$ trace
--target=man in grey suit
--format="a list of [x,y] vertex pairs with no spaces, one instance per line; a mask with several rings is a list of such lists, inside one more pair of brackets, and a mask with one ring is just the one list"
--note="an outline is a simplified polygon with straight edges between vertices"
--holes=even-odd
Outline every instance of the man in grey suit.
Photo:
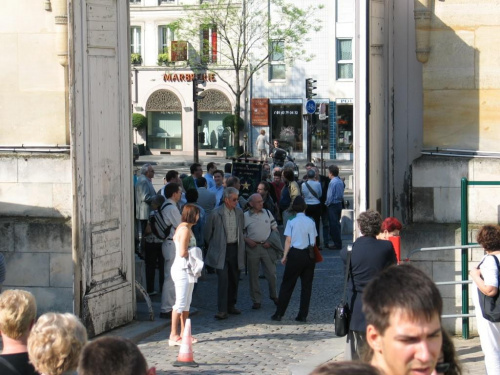
[[228,313],[236,315],[242,312],[235,307],[237,300],[238,287],[240,270],[244,269],[245,243],[243,234],[244,218],[243,212],[238,206],[238,190],[232,187],[228,187],[223,192],[224,203],[213,210],[211,214],[208,218],[205,227],[205,241],[208,245],[208,249],[205,264],[216,269],[218,280],[218,312],[214,317],[219,320],[227,319]]
[[208,190],[208,186],[207,180],[203,177],[201,177],[196,180],[198,196],[197,204],[202,207],[208,216],[215,207],[216,203],[216,196],[215,192]]
[[151,164],[148,163],[143,165],[140,171],[141,175],[139,177],[135,186],[136,219],[139,221],[138,230],[138,235],[140,250],[139,256],[143,256],[145,253],[145,246],[144,242],[145,234],[144,234],[146,226],[152,210],[150,205],[156,193],[152,183],[152,179],[155,173]]

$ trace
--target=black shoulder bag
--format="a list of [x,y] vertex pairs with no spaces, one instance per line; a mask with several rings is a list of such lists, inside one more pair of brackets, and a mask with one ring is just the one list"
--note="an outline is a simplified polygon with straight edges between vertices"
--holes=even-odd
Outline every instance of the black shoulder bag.
[[342,337],[346,336],[349,330],[350,316],[349,306],[346,299],[346,292],[348,277],[350,266],[350,262],[352,247],[349,245],[347,249],[347,254],[345,276],[344,288],[343,295],[342,299],[335,309],[334,316],[334,322],[335,336]]
[[[500,303],[498,300],[500,294],[499,292],[494,296],[490,297],[483,294],[478,287],[479,302],[483,317],[487,320],[491,322],[500,322]],[[500,265],[498,260],[496,256],[492,255],[496,263],[500,276]],[[482,263],[482,261],[478,266],[478,269]]]

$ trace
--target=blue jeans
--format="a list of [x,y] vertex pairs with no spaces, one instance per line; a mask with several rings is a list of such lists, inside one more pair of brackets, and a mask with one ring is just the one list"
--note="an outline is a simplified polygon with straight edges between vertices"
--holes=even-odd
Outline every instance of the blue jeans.
[[328,211],[330,235],[335,247],[339,249],[342,248],[341,229],[340,221],[342,208],[342,203],[341,202],[337,203],[331,204],[328,207]]

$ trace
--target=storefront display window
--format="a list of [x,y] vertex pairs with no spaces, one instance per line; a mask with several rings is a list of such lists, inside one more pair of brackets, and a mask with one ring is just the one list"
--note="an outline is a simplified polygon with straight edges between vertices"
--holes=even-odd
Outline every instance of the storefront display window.
[[232,140],[233,135],[230,128],[223,129],[223,119],[231,113],[204,112],[199,115],[201,121],[198,130],[199,137],[198,137],[200,149],[216,149],[220,150],[225,149],[228,145],[232,145],[233,139]]
[[351,104],[341,105],[343,104],[337,104],[337,154],[341,153],[353,153],[353,146],[353,105]]
[[271,135],[272,139],[278,139],[281,146],[291,152],[303,152],[303,126],[302,111],[303,103],[291,104],[286,103],[278,104],[270,103],[271,117]]
[[148,112],[148,146],[153,149],[182,150],[182,126],[181,113],[175,112]]

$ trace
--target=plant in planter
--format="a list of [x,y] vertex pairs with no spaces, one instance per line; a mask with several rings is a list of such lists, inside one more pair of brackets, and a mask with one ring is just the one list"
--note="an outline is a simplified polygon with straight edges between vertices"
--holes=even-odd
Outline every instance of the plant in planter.
[[146,127],[147,123],[147,118],[143,115],[139,113],[133,113],[132,116],[132,126],[138,130],[140,130]]
[[132,53],[131,56],[131,64],[134,65],[138,65],[142,64],[142,58],[141,54],[137,53]]
[[159,66],[163,65],[167,65],[170,61],[168,53],[160,53],[158,56],[158,60],[157,62]]

